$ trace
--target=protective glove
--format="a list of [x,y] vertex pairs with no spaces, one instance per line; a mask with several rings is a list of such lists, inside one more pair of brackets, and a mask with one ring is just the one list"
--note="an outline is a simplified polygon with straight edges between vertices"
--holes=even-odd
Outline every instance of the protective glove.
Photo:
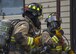
[[59,40],[57,36],[55,35],[51,37],[49,33],[45,31],[45,32],[42,33],[42,43],[45,44],[45,43],[51,45],[51,44],[55,44],[59,43]]
[[34,38],[34,44],[38,46],[39,45],[41,45],[41,36],[38,36]]
[[59,40],[54,36],[52,38],[49,36],[45,36],[41,37],[43,36],[39,36],[35,38],[34,39],[34,44],[37,46],[42,44],[46,44],[49,45],[47,44],[51,45],[53,43],[58,43]]
[[25,43],[27,39],[25,39],[25,38],[20,31],[19,33],[17,33],[13,35],[17,44],[24,45],[26,45],[26,43]]
[[57,29],[56,32],[56,36],[60,38],[62,38],[62,36],[64,33],[64,31],[59,29]]
[[73,50],[71,50],[67,53],[70,54],[75,54]]
[[[53,36],[52,38],[49,36],[45,36],[47,35],[43,36],[44,37],[40,36],[34,38],[34,43],[35,45],[39,45],[42,44],[42,43],[51,45],[53,43],[58,43],[59,40],[58,39],[56,36]],[[41,41],[41,39],[42,39],[42,40]]]

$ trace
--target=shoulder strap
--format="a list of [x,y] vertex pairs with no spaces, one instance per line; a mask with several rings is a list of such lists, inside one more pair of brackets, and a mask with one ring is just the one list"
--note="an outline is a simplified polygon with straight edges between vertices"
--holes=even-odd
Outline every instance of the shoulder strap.
[[29,23],[30,22],[24,19],[13,19],[15,20],[11,20],[11,23],[13,26],[18,25],[16,24],[22,21],[25,21]]
[[15,20],[11,20],[11,24],[14,26],[19,22],[22,20],[18,19],[13,19]]

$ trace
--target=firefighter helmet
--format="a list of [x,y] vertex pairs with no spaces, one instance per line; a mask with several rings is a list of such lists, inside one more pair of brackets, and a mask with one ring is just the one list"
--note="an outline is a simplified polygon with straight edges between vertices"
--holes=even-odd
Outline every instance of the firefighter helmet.
[[41,16],[42,14],[42,5],[38,3],[30,3],[32,4],[25,5],[24,11],[26,14],[26,11],[30,12],[35,16]]

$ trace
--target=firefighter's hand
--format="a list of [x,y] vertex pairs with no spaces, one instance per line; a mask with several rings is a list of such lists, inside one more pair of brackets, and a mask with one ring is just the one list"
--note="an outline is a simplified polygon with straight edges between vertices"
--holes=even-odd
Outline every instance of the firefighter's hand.
[[22,44],[22,43],[24,40],[24,38],[21,32],[20,32],[18,33],[17,33],[13,36],[15,36],[16,43],[21,44]]
[[42,36],[38,36],[34,38],[34,44],[36,45],[40,45],[41,43],[41,39],[40,41],[41,37]]
[[64,31],[62,30],[56,30],[56,36],[60,38],[61,38],[64,33]]
[[73,50],[71,50],[67,53],[70,54],[75,54]]

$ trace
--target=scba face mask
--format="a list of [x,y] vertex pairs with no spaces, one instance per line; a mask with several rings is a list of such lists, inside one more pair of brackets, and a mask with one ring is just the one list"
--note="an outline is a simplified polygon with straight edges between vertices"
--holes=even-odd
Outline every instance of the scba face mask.
[[56,21],[51,21],[53,22],[49,23],[48,28],[49,26],[50,31],[53,30],[57,29],[58,27],[58,25]]
[[41,29],[41,23],[39,19],[37,18],[32,18],[34,19],[30,19],[32,20],[34,25],[37,29]]

